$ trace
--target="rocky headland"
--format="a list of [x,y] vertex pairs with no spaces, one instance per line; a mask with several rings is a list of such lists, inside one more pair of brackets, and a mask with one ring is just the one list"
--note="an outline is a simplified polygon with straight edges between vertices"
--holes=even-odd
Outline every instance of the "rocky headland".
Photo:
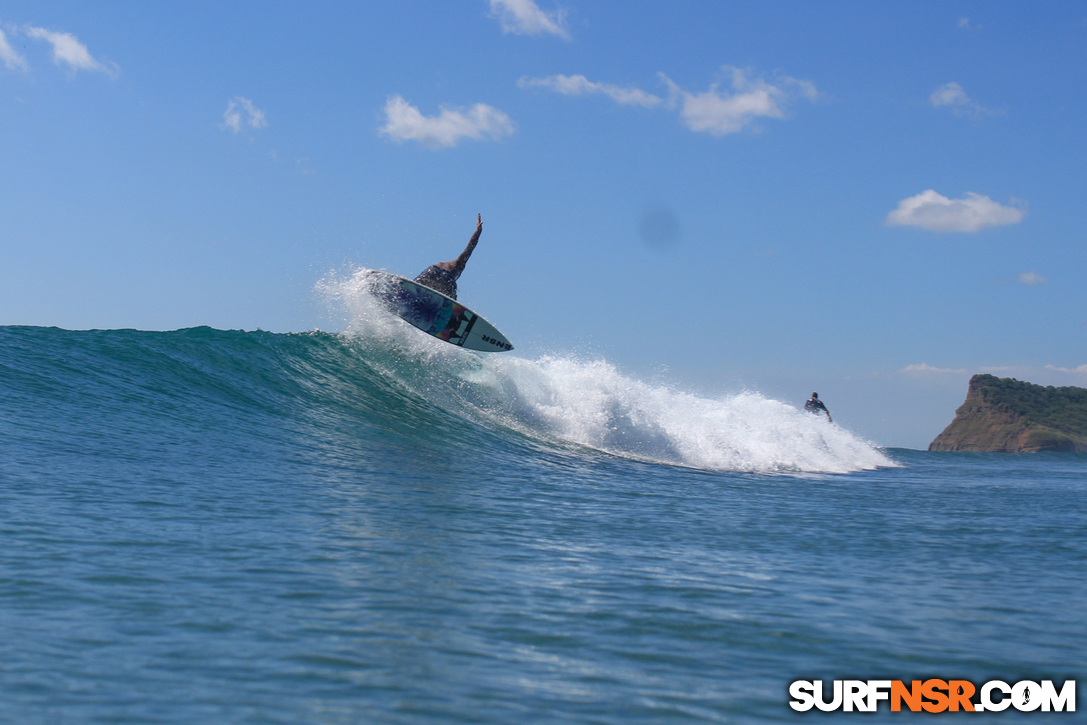
[[1087,452],[1087,388],[1043,386],[980,373],[971,378],[965,402],[957,409],[955,419],[929,446],[930,451],[1018,452]]

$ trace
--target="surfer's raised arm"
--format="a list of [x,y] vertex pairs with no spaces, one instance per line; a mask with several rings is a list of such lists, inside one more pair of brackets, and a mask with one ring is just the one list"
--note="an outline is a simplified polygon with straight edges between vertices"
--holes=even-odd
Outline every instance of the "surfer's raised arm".
[[447,264],[452,264],[454,268],[450,270],[458,274],[463,270],[466,264],[478,242],[482,229],[481,214],[477,214],[477,227],[466,248],[457,259]]
[[447,262],[440,262],[432,265],[423,271],[414,281],[456,300],[457,288],[456,283],[479,240],[482,228],[481,214],[477,214],[477,227],[467,246],[457,259]]

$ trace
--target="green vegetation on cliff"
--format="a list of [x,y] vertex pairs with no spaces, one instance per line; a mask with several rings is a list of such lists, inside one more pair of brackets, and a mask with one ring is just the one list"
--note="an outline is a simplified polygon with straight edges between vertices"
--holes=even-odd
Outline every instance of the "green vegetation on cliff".
[[974,379],[983,390],[986,401],[990,404],[1004,409],[1020,416],[1027,422],[1048,427],[1069,435],[1087,437],[1087,389],[1075,387],[1060,387],[1036,385],[1009,378],[1000,378],[990,375],[976,375],[970,384],[974,386]]
[[956,413],[956,419],[930,444],[930,450],[957,451],[1087,451],[1087,388],[1042,386],[1011,379],[982,374],[971,377],[966,400]]

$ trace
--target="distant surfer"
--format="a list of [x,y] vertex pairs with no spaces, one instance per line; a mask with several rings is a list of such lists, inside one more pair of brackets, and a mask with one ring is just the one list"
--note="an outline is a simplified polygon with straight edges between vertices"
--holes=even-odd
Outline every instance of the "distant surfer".
[[440,262],[430,266],[415,278],[415,282],[434,290],[455,300],[457,299],[457,281],[478,242],[482,229],[481,214],[477,214],[477,227],[464,251],[454,260],[446,262]]
[[813,392],[811,398],[806,402],[804,407],[806,411],[818,415],[820,411],[826,414],[829,422],[832,422],[832,419],[827,408],[819,398],[818,393]]

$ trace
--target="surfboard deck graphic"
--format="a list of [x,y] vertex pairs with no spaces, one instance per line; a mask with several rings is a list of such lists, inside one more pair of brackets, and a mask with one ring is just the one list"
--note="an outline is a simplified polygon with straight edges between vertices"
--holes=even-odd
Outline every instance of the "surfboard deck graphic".
[[397,275],[380,271],[374,271],[375,279],[373,290],[376,297],[386,309],[421,330],[448,343],[468,349],[485,352],[498,352],[512,350],[513,346],[504,335],[482,317],[459,302],[429,288]]

